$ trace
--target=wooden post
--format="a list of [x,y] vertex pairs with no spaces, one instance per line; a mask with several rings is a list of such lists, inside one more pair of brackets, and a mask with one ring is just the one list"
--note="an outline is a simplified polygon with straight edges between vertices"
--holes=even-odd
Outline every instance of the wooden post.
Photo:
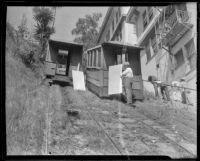
[[79,71],[80,66],[80,62],[79,64],[78,62],[77,71]]

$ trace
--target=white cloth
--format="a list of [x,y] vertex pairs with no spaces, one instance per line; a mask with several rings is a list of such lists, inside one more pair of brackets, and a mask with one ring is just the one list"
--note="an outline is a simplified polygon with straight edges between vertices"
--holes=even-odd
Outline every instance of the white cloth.
[[180,82],[176,81],[173,81],[172,84],[172,86],[180,87]]
[[131,68],[126,68],[126,70],[122,72],[121,76],[129,77],[133,77],[133,73]]

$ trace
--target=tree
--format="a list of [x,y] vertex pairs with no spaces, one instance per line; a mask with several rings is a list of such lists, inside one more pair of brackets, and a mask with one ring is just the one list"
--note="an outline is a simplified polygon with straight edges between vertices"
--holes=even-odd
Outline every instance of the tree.
[[74,41],[78,43],[83,43],[84,47],[84,51],[89,48],[94,46],[95,44],[95,39],[97,38],[98,32],[98,22],[102,15],[101,13],[94,13],[91,15],[87,15],[83,18],[79,18],[76,24],[76,29],[75,27],[72,31],[72,35],[76,35]]
[[36,22],[34,35],[35,39],[39,41],[41,45],[42,49],[40,57],[43,59],[45,58],[46,52],[47,42],[50,37],[55,31],[54,27],[50,25],[53,23],[54,19],[53,9],[50,7],[34,7],[33,10],[33,17],[35,21]]
[[18,34],[19,32],[21,36],[24,37],[24,35],[27,31],[28,30],[27,25],[27,19],[25,14],[23,14],[22,18],[21,23],[18,27]]

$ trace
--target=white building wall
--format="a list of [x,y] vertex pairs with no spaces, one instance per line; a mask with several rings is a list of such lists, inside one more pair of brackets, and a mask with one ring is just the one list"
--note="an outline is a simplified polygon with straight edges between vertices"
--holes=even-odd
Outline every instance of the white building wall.
[[130,8],[130,6],[126,6],[128,7],[121,7],[121,13],[127,15],[128,12]]
[[137,44],[137,37],[136,32],[135,25],[127,23],[125,23],[124,26],[125,34],[124,32],[125,36],[125,39],[124,39],[126,43],[135,44]]

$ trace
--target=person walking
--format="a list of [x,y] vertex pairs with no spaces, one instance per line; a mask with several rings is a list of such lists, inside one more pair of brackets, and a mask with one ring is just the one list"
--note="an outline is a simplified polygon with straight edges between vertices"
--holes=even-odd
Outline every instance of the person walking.
[[130,65],[129,62],[125,62],[122,67],[123,69],[123,73],[122,71],[121,77],[125,88],[125,92],[127,103],[128,104],[132,104],[132,88],[133,76],[133,72],[131,68],[130,69]]

